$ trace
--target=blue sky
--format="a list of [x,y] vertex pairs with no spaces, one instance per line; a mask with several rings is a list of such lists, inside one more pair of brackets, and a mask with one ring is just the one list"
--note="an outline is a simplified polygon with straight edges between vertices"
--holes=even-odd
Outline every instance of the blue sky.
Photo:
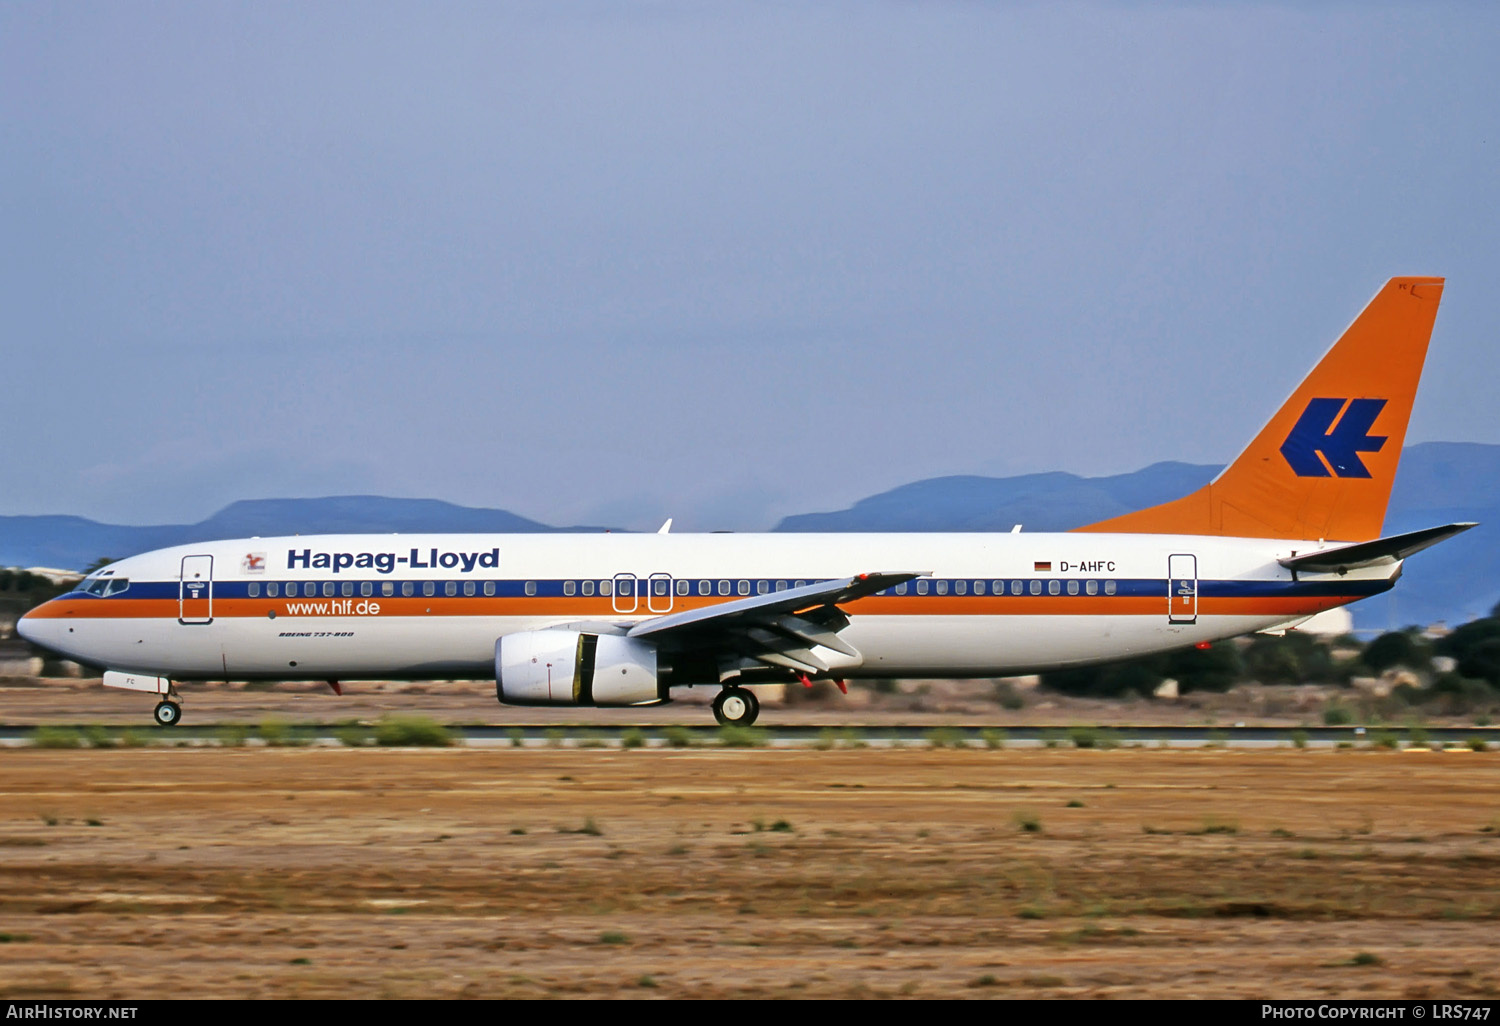
[[1500,315],[1500,4],[1224,4],[866,3],[29,3],[0,5],[0,302],[8,439],[0,451],[0,514],[70,512],[119,523],[191,522],[238,498],[378,492],[505,508],[549,522],[752,529],[921,478],[951,473],[1126,472],[1165,458],[1210,463],[1231,459],[1389,275],[1440,274],[1450,278],[1408,440],[1500,441],[1494,340]]

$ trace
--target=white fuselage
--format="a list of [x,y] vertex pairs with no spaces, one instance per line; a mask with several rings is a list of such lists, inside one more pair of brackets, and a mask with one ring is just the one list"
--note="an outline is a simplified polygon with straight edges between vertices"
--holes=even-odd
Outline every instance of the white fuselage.
[[1013,534],[760,534],[333,535],[243,539],[179,546],[121,560],[23,618],[22,633],[29,639],[90,665],[175,679],[280,679],[493,678],[497,637],[560,625],[618,625],[860,572],[913,571],[929,576],[844,605],[850,623],[841,635],[860,655],[837,669],[846,677],[983,677],[1058,668],[1152,653],[1286,624],[1391,587],[1400,563],[1338,575],[1294,574],[1275,560],[1322,547],[1319,542],[1167,535]]

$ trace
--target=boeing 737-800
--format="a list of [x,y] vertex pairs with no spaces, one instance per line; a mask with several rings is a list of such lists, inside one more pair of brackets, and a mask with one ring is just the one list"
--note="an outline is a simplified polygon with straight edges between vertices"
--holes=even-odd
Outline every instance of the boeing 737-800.
[[1280,628],[1393,587],[1407,556],[1474,525],[1454,524],[1382,538],[1382,524],[1443,285],[1442,278],[1403,277],[1388,282],[1240,456],[1206,487],[1175,501],[1065,533],[877,534],[326,535],[232,540],[173,547],[114,562],[21,619],[22,636],[70,658],[105,668],[103,684],[157,694],[156,720],[165,726],[180,721],[179,681],[299,679],[338,682],[361,679],[494,679],[502,704],[637,706],[669,701],[673,687],[704,684],[718,689],[713,711],[721,723],[751,724],[759,713],[753,685],[829,679],[1004,676],[1120,659]]

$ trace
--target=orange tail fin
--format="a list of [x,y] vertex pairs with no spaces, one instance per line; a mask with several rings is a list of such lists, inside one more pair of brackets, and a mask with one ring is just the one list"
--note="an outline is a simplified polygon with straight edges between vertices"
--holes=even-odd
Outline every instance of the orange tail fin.
[[1088,532],[1159,533],[1360,541],[1379,538],[1444,281],[1433,277],[1399,277],[1388,282],[1238,458],[1211,483],[1181,499],[1077,529]]

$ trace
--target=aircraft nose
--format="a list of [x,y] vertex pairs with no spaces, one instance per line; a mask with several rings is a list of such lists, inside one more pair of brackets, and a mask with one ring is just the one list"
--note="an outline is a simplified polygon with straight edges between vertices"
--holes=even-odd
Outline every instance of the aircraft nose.
[[29,611],[17,621],[16,630],[21,637],[32,643],[44,646],[48,646],[54,635],[52,627],[59,621],[44,614],[43,609],[50,603],[45,603]]
[[21,617],[17,623],[16,628],[18,634],[27,641],[37,642],[37,627],[38,621],[32,617],[30,611]]

